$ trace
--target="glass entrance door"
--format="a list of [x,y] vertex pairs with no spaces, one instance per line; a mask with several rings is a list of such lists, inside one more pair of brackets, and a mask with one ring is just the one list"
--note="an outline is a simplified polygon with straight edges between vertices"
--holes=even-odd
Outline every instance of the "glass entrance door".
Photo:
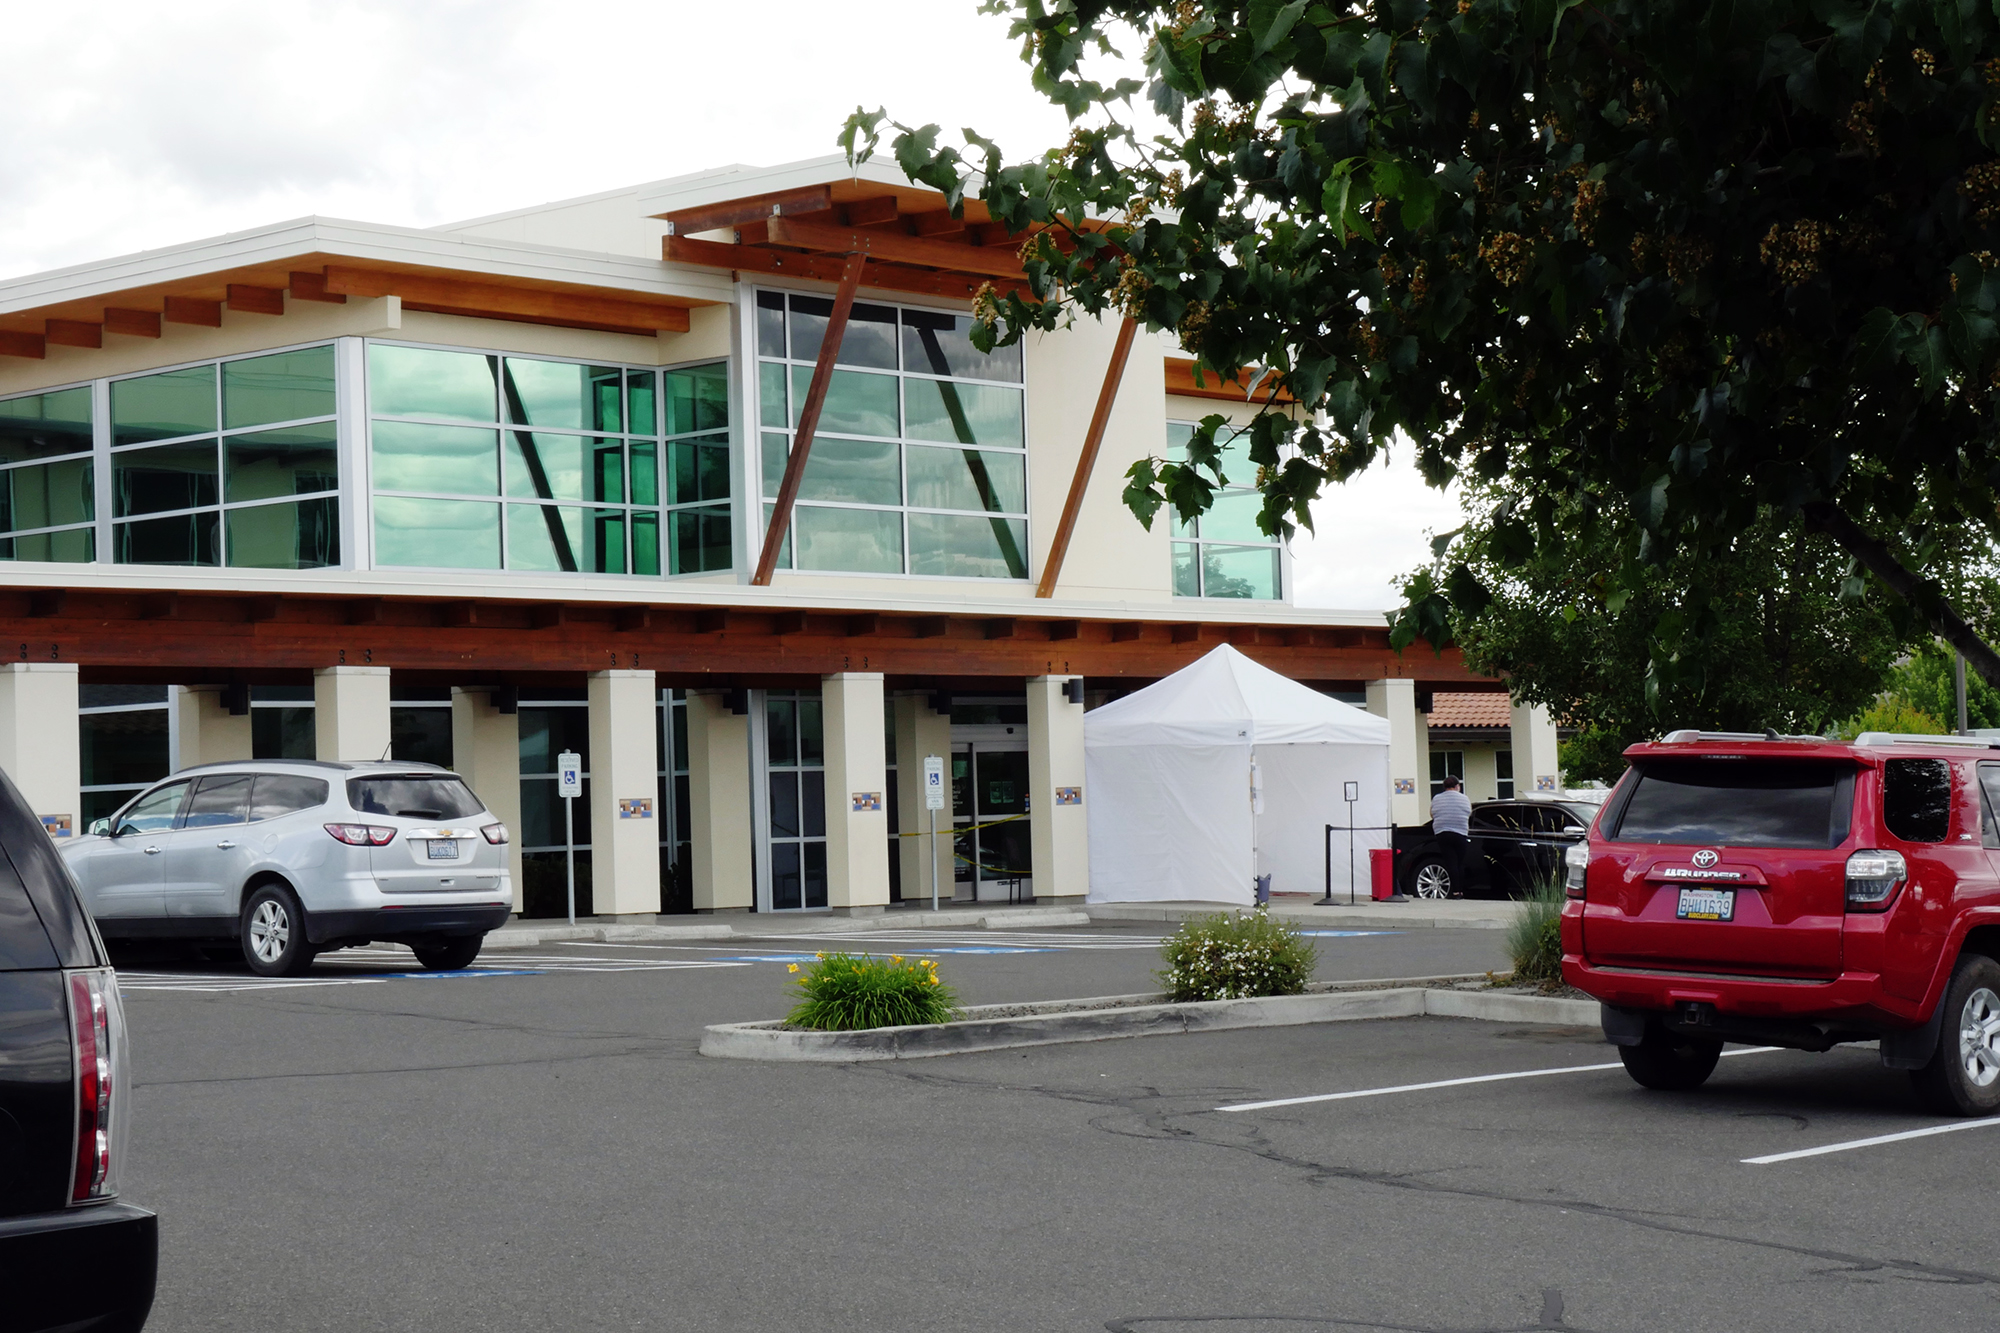
[[955,883],[974,901],[1003,901],[1032,899],[1027,743],[1009,738],[954,743],[952,753],[953,811],[955,834]]
[[771,692],[764,696],[769,909],[778,911],[828,907],[822,704],[818,692]]

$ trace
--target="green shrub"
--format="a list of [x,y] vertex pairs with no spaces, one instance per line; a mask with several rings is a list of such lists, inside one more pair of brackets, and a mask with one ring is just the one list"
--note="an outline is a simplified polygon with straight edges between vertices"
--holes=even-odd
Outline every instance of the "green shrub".
[[1560,981],[1562,952],[1560,933],[1561,915],[1566,899],[1563,877],[1550,876],[1533,885],[1524,903],[1522,914],[1509,929],[1507,945],[1514,967],[1514,981],[1551,985]]
[[1185,1002],[1303,993],[1317,963],[1316,952],[1296,929],[1271,919],[1263,908],[1247,913],[1225,912],[1185,922],[1163,945],[1166,969],[1156,974],[1174,1002]]
[[842,953],[822,953],[802,969],[797,963],[790,966],[801,998],[785,1019],[793,1027],[827,1031],[845,1031],[883,1027],[945,1023],[957,1017],[958,1006],[955,994],[937,975],[935,963],[928,959],[906,960],[900,955],[883,958]]

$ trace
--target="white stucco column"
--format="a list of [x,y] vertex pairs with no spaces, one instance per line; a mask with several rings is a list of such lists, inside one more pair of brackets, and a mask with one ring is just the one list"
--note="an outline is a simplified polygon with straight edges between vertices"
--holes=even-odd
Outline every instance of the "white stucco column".
[[[950,903],[954,892],[952,815],[950,807],[950,715],[932,711],[927,693],[899,693],[894,699],[899,828],[905,836],[899,837],[901,896],[905,902],[931,901],[934,868],[939,904]],[[931,812],[926,809],[924,795],[924,758],[934,755],[946,761],[946,807],[936,812],[938,832],[933,848],[930,836]]]
[[378,761],[390,757],[390,670],[382,666],[333,666],[315,671],[315,710],[316,758],[329,761]]
[[1391,725],[1390,754],[1390,821],[1397,826],[1414,826],[1423,823],[1424,787],[1428,779],[1428,755],[1418,750],[1419,734],[1415,701],[1414,681],[1406,678],[1387,678],[1366,684],[1367,711],[1387,719]]
[[74,663],[13,663],[0,670],[0,768],[11,778],[28,803],[58,838],[80,836],[80,783],[79,670]]
[[247,709],[241,714],[231,714],[225,703],[225,690],[216,686],[198,686],[179,689],[175,702],[178,737],[177,768],[185,768],[200,764],[249,760],[253,758],[251,715]]
[[1516,796],[1560,794],[1561,782],[1557,731],[1546,706],[1517,704],[1511,707],[1511,745]]
[[1084,784],[1085,759],[1082,704],[1069,702],[1063,688],[1074,676],[1041,676],[1028,679],[1026,691],[1029,743],[1029,777],[1032,888],[1037,901],[1056,901],[1080,905],[1088,889],[1088,844]]
[[589,778],[592,908],[596,916],[657,916],[661,908],[658,790],[658,687],[654,671],[623,669],[593,673],[588,677],[589,752],[584,759]]
[[879,913],[888,904],[886,779],[883,675],[879,673],[840,673],[822,677],[822,692],[829,907],[837,913],[864,915]]
[[509,830],[508,858],[514,909],[517,913],[524,907],[524,885],[521,858],[520,752],[518,715],[497,710],[490,690],[452,689],[452,760],[454,769]]
[[[1417,791],[1419,799],[1419,823],[1426,822],[1431,819],[1430,800],[1430,761],[1431,747],[1429,733],[1428,715],[1413,708],[1414,729],[1414,748],[1418,760],[1417,781]],[[1470,771],[1465,775],[1469,789]]]
[[686,704],[690,821],[692,906],[697,913],[747,913],[754,905],[753,838],[748,717],[730,712],[727,692],[689,691]]

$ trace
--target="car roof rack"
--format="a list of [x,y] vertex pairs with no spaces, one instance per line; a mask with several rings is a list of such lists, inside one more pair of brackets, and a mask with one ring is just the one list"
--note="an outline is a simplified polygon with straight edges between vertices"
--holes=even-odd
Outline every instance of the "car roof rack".
[[1706,732],[1693,729],[1681,729],[1667,733],[1660,743],[1679,744],[1707,741],[1738,742],[1781,742],[1826,743],[1830,738],[1820,735],[1781,735],[1771,728],[1758,733],[1740,732]]
[[1860,746],[1903,744],[1942,745],[1972,748],[2000,748],[2000,742],[1988,737],[1951,735],[1929,735],[1882,732],[1862,732],[1851,743]]

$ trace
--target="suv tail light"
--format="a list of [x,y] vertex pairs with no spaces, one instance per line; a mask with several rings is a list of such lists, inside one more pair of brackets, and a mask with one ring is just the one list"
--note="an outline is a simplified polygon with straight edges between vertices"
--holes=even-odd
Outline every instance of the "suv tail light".
[[356,846],[385,846],[394,840],[398,830],[392,827],[376,826],[361,824],[341,824],[329,823],[324,826],[327,832],[336,839],[346,844]]
[[1846,861],[1846,905],[1849,911],[1880,911],[1885,910],[1896,891],[1907,878],[1907,867],[1903,856],[1894,850],[1870,850],[1855,851]]
[[480,831],[489,844],[504,845],[508,843],[510,839],[509,831],[504,823],[493,823],[481,827]]
[[79,1204],[111,1199],[117,1194],[118,1171],[123,1155],[123,1088],[125,1080],[125,1031],[114,971],[106,968],[69,973],[68,982],[75,1073],[76,1117],[75,1157],[70,1203]]
[[1580,841],[1569,845],[1564,852],[1565,878],[1565,891],[1568,898],[1582,900],[1585,896],[1586,874],[1590,856],[1589,843]]

